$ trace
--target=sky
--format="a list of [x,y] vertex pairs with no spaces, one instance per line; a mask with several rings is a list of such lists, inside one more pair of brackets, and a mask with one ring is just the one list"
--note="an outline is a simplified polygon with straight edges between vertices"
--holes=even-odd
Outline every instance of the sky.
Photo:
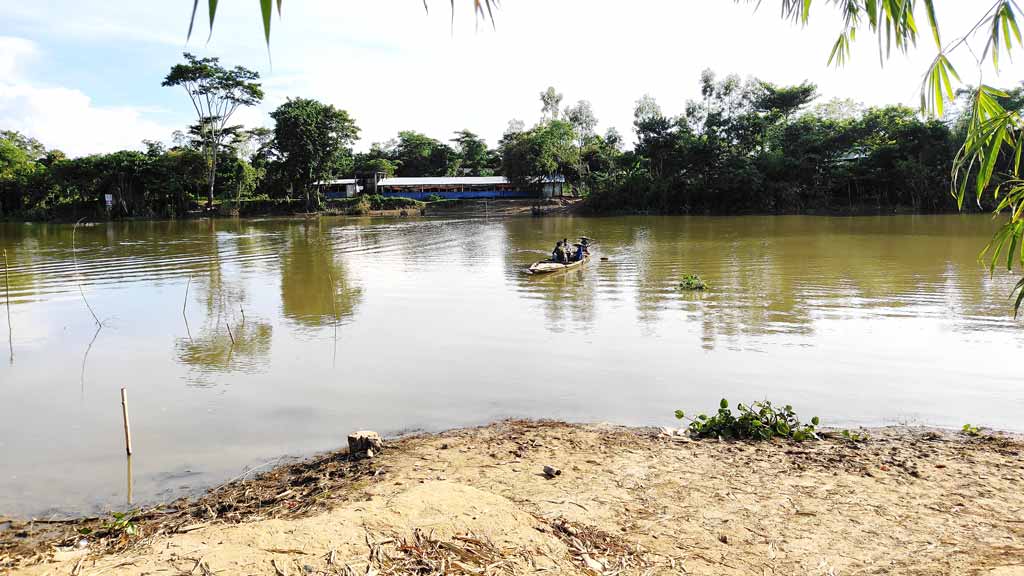
[[[841,25],[832,3],[816,0],[808,27],[780,19],[779,0],[762,0],[761,6],[727,0],[502,0],[493,25],[475,18],[471,0],[455,0],[455,12],[446,0],[414,0],[286,0],[279,20],[275,14],[269,52],[255,1],[222,0],[211,37],[202,4],[194,35],[186,42],[191,0],[81,2],[76,0],[0,3],[0,129],[16,129],[72,156],[142,147],[142,139],[169,141],[172,133],[196,121],[184,90],[159,86],[184,50],[259,71],[267,97],[261,105],[239,111],[232,120],[247,126],[272,125],[268,113],[290,97],[315,98],[349,111],[362,130],[357,150],[395,137],[400,130],[414,130],[447,141],[457,129],[470,129],[494,145],[512,118],[533,125],[541,116],[539,93],[550,85],[564,94],[563,107],[582,99],[591,101],[602,133],[611,126],[630,138],[634,102],[645,93],[654,97],[667,114],[681,114],[687,100],[698,96],[700,71],[706,68],[786,85],[807,80],[818,85],[821,103],[833,97],[850,98],[868,105],[900,103],[917,106],[922,75],[935,53],[930,36],[923,35],[918,48],[880,64],[876,40],[863,31],[855,45],[853,61],[839,70],[826,63]],[[1004,86],[1024,80],[1024,52],[1013,63],[1004,58],[998,77],[988,62],[980,69],[968,49],[952,58],[965,83],[986,82]],[[982,0],[941,0],[936,7],[945,40],[966,33],[989,4]]]

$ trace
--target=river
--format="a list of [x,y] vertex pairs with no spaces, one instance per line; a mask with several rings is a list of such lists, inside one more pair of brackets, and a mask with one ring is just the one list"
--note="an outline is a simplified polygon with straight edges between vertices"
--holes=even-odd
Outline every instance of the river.
[[[966,423],[1024,432],[1024,369],[1019,362],[1024,336],[1007,299],[1016,278],[1001,271],[992,276],[976,259],[995,227],[989,216],[858,217],[569,217],[486,219],[275,219],[106,223],[78,227],[64,225],[0,223],[0,243],[9,257],[13,361],[7,362],[6,317],[0,366],[0,516],[87,514],[126,506],[126,472],[119,389],[127,387],[134,447],[134,505],[190,494],[284,456],[301,456],[342,446],[349,431],[369,428],[388,435],[479,424],[510,416],[645,425],[673,424],[673,410],[713,410],[720,398],[789,402],[804,419],[819,415],[825,425],[846,427],[903,423],[958,427]],[[594,237],[594,258],[584,269],[546,278],[529,277],[522,270],[549,252],[557,238]],[[704,293],[679,291],[676,284],[687,273],[698,273],[710,286]],[[103,323],[98,330],[82,295]]]

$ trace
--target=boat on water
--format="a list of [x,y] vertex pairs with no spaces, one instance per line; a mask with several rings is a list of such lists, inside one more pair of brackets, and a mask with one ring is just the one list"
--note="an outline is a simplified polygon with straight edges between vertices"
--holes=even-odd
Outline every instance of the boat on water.
[[582,260],[574,261],[567,263],[556,262],[549,259],[533,263],[529,268],[529,273],[534,274],[547,274],[575,269],[583,266],[590,259],[590,255],[586,254]]

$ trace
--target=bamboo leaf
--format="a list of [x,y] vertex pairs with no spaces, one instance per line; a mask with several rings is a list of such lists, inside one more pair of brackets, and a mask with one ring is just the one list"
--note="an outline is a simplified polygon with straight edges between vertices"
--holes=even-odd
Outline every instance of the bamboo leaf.
[[941,51],[942,46],[936,17],[933,2],[933,0],[925,0],[925,5],[928,18],[936,46]]
[[209,16],[209,32],[208,41],[212,36],[213,28],[218,4],[218,0],[208,0]]
[[192,10],[189,27],[188,29],[187,40],[190,39],[193,29],[196,15],[198,6],[199,0],[194,0],[193,8]]
[[262,17],[265,36],[265,40],[269,48],[269,46],[271,25],[272,5],[273,0],[260,0]]
[[1015,319],[1020,310],[1021,306],[1024,301],[1024,278],[1022,278],[1017,284],[1014,289],[1011,293],[1011,297],[1015,291],[1017,295],[1014,305],[1014,313]]

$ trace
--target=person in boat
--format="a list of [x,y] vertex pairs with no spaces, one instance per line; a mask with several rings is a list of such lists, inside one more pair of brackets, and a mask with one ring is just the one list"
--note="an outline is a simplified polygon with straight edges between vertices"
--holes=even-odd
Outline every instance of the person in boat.
[[575,245],[576,249],[573,255],[573,261],[582,261],[589,253],[588,249],[586,244],[581,242]]
[[556,246],[552,253],[551,257],[551,261],[560,263],[565,261],[566,252],[565,247],[562,240],[559,240],[556,244]]
[[572,255],[570,244],[567,238],[563,238],[562,242],[563,248],[563,259],[560,261],[563,263],[570,263]]

